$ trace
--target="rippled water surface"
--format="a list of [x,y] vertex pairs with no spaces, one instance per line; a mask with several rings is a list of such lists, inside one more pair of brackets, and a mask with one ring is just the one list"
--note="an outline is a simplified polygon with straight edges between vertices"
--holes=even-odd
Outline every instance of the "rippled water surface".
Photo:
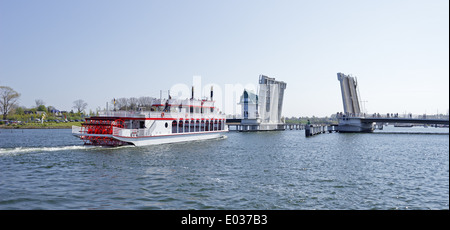
[[[362,134],[323,134],[308,138],[304,138],[304,131],[295,130],[278,132],[228,133],[226,138],[195,142],[142,147],[121,147],[117,148],[87,147],[71,135],[71,130],[0,130],[0,209],[449,209],[449,140],[448,129],[438,128],[400,128],[386,127],[384,133]],[[397,134],[399,130],[411,134]],[[430,133],[444,133],[442,136]]]

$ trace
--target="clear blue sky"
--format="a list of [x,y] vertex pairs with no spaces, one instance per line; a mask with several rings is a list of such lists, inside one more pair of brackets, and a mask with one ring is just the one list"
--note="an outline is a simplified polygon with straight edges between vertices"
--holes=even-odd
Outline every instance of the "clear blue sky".
[[191,0],[145,1],[79,0],[75,1],[45,0],[0,0],[0,85],[10,86],[21,94],[20,105],[32,108],[35,99],[41,99],[61,110],[70,110],[75,100],[84,99],[91,109],[104,108],[107,101],[120,97],[159,96],[159,89],[166,90],[179,83],[191,85],[194,75],[201,76],[203,84],[256,84],[261,73],[287,82],[283,112],[284,116],[327,116],[343,110],[337,72],[354,75],[358,78],[359,88],[367,112],[429,114],[449,112],[449,0],[388,0],[366,1],[357,0],[273,1],[207,1]]

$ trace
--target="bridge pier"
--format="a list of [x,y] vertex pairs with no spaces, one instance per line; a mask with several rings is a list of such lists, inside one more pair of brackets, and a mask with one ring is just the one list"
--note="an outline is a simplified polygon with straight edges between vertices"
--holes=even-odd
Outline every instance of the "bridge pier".
[[373,132],[373,122],[367,122],[363,121],[361,117],[345,117],[345,116],[338,119],[338,126],[337,128],[338,132],[344,132],[342,133],[348,132],[353,133],[351,132],[358,133],[362,133]]
[[422,119],[412,118],[388,117],[356,117],[348,116],[350,117],[343,116],[338,118],[339,123],[337,128],[339,132],[352,132],[356,133],[369,132],[373,132],[373,130],[377,128],[382,130],[384,123],[399,123],[413,124],[436,125],[449,125],[449,119],[428,119],[420,118]]

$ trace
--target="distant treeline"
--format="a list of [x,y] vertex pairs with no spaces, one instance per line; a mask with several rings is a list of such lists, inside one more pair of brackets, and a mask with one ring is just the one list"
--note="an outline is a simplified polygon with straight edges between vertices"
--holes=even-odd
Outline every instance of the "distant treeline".
[[313,116],[311,117],[297,117],[285,118],[285,123],[292,124],[308,124],[308,120],[310,124],[330,124],[337,123],[337,120],[335,116],[329,117],[317,117]]

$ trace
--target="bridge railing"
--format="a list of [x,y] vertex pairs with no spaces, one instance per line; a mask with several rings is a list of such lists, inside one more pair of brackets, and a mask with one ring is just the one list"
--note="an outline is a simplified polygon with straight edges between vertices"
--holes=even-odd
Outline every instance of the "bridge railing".
[[371,113],[373,114],[367,113],[353,114],[349,113],[343,114],[345,113],[337,113],[337,118],[349,117],[370,118],[388,118],[417,119],[438,119],[447,120],[449,119],[449,115],[439,114],[423,114],[419,115],[410,113],[406,114],[405,113],[401,114],[397,113],[388,113],[384,114],[376,113]]

